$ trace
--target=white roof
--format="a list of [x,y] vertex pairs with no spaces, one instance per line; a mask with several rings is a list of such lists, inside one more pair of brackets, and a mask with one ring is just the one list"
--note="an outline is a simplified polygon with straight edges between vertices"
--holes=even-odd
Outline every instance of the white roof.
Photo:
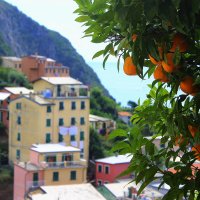
[[95,160],[96,162],[100,162],[110,164],[116,164],[129,163],[131,161],[132,157],[132,156],[127,154],[125,155],[118,155],[105,158]]
[[37,95],[36,95],[33,93],[31,97],[30,94],[24,96],[26,97],[30,100],[32,100],[37,103],[43,105],[47,105],[48,104],[52,105],[53,103],[48,101],[45,99]]
[[51,186],[41,186],[42,190],[46,193],[42,194],[32,194],[31,196],[32,200],[58,200],[56,199],[63,200],[67,200],[65,199],[72,200],[106,200],[91,184],[87,183],[88,184],[79,184],[69,185]]
[[106,118],[94,115],[90,114],[89,117],[89,121],[91,122],[104,121],[110,121],[111,119]]
[[65,152],[80,152],[80,149],[70,146],[66,146],[59,144],[33,144],[31,148],[31,150],[41,153],[50,153]]
[[10,96],[10,93],[0,92],[0,100],[2,101],[6,99]]
[[56,62],[56,61],[50,58],[47,58],[46,61],[49,62]]
[[82,82],[79,81],[71,77],[41,77],[41,79],[46,81],[54,85],[82,85]]
[[[128,188],[132,186],[133,187],[137,189],[135,190],[139,190],[139,188],[141,184],[137,184],[136,186],[135,182],[129,183],[133,180],[125,180],[118,183],[109,183],[104,185],[116,198],[120,198],[124,197],[124,192],[127,196],[128,194]],[[147,186],[144,190],[144,195],[146,198],[148,200],[161,197],[163,196],[163,194],[154,189]]]
[[34,90],[31,90],[24,87],[5,87],[6,90],[13,94],[20,94],[20,93],[24,94],[28,94]]
[[21,61],[21,58],[17,57],[1,57],[4,59],[14,61]]

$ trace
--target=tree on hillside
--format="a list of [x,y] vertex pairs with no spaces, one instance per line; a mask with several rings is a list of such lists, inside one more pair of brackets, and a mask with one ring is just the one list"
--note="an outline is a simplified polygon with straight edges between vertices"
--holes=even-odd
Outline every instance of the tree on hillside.
[[114,119],[118,118],[117,117],[117,103],[112,99],[111,98],[104,95],[102,90],[100,88],[96,87],[95,87],[91,89],[90,100],[90,104],[91,114],[97,115]]
[[[200,1],[195,0],[105,0],[75,0],[79,7],[75,12],[80,15],[75,21],[83,22],[86,27],[85,36],[91,37],[93,43],[107,43],[105,49],[99,51],[92,57],[104,56],[103,66],[110,55],[115,55],[118,59],[117,67],[120,68],[120,60],[124,63],[123,70],[128,75],[137,75],[142,79],[153,76],[155,80],[151,83],[151,89],[145,101],[134,109],[132,120],[134,125],[132,130],[128,132],[121,130],[116,131],[111,134],[111,138],[116,137],[124,137],[112,148],[122,153],[131,153],[133,158],[126,173],[134,172],[135,176],[134,181],[142,183],[139,193],[150,183],[157,178],[158,173],[161,181],[160,187],[166,182],[171,188],[162,199],[200,199],[200,170],[195,166],[195,161],[200,159],[200,111],[200,27]],[[141,131],[147,125],[155,134],[151,141],[142,136]],[[166,147],[156,151],[153,141],[157,136],[161,136],[161,142]],[[156,164],[163,159],[165,167],[161,167]]]

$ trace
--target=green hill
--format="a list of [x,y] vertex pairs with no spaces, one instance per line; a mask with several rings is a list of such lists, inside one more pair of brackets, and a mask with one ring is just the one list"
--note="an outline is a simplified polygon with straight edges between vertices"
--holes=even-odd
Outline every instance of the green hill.
[[58,33],[50,30],[40,25],[24,14],[15,7],[1,0],[0,3],[0,56],[21,56],[33,54],[37,52],[40,56],[41,55],[52,58],[56,60],[64,65],[69,67],[71,76],[77,79],[90,86],[97,86],[103,89],[104,93],[108,96],[108,92],[101,83],[95,72],[85,62],[82,56],[78,54],[71,44],[68,40]]

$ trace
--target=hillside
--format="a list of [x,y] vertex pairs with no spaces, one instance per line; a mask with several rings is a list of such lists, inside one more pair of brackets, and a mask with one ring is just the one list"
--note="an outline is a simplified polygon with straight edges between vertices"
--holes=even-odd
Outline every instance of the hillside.
[[70,72],[71,76],[77,79],[90,86],[97,86],[103,89],[106,95],[108,92],[101,83],[95,72],[85,62],[82,56],[78,54],[69,41],[58,33],[50,30],[40,25],[24,14],[15,7],[1,0],[0,3],[0,56],[21,56],[33,54],[37,52],[40,55],[46,56],[54,59],[61,63],[70,68]]

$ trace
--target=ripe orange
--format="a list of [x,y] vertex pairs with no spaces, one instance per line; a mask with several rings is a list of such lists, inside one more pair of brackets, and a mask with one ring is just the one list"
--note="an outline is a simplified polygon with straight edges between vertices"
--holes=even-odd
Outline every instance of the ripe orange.
[[150,55],[148,55],[151,62],[155,65],[159,64],[158,63],[158,61],[149,54]]
[[132,41],[135,42],[137,38],[137,34],[133,34],[132,37]]
[[175,66],[173,62],[173,59],[174,53],[167,53],[166,56],[167,61],[166,63],[163,59],[162,64],[163,68],[166,72],[170,73],[174,71],[175,70]]
[[194,137],[196,133],[197,131],[198,133],[198,128],[194,126],[190,125],[188,125],[189,132],[191,133],[192,137]]
[[168,82],[169,81],[168,78],[163,69],[161,62],[159,62],[155,70],[153,76],[154,74],[154,78],[157,80],[160,80],[162,82]]
[[197,160],[200,160],[200,144],[196,144],[196,146],[195,144],[193,148],[192,146],[192,151],[193,151],[195,156]]
[[197,86],[194,86],[194,80],[191,76],[188,76],[184,77],[182,81],[180,83],[180,89],[184,92],[188,94],[195,95],[198,91],[198,90]]
[[187,42],[184,35],[180,33],[176,33],[173,38],[172,42],[173,42],[172,46],[170,50],[170,52],[175,52],[177,48],[178,49],[179,49],[180,52],[185,52],[187,50],[188,46]]
[[125,74],[130,75],[137,75],[137,72],[136,67],[133,63],[132,59],[129,55],[128,57],[126,57],[123,68]]
[[164,52],[163,47],[159,46],[158,49],[160,59],[163,60],[163,54]]

